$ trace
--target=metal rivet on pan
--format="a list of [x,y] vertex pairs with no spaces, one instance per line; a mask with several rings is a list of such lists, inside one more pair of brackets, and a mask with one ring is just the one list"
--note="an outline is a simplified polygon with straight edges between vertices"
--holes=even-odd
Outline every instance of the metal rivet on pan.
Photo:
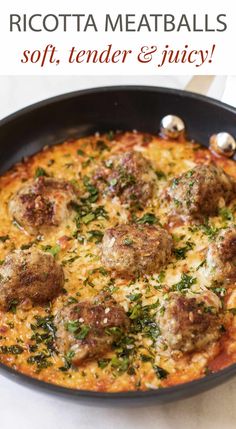
[[185,129],[185,125],[182,119],[177,116],[173,115],[168,115],[164,117],[163,117],[161,121],[160,128],[161,134],[167,137],[171,138],[176,139],[183,133]]
[[211,136],[210,139],[210,148],[215,152],[219,154],[227,157],[231,157],[236,151],[236,142],[233,136],[230,134],[226,132],[221,132],[219,133]]

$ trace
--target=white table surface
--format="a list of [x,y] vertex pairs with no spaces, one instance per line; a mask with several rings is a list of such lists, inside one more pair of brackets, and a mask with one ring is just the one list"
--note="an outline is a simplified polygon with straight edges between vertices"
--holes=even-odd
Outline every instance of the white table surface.
[[[103,407],[96,405],[96,401],[90,406],[75,400],[70,401],[18,385],[0,375],[0,429],[99,429],[152,429],[156,428],[161,429],[173,428],[178,429],[236,429],[236,379],[205,393],[189,399],[171,404],[125,407],[106,406],[105,401]],[[145,84],[183,88],[191,77],[140,77],[113,76],[111,77],[0,77],[0,118],[5,116],[20,108],[39,100],[61,93],[78,89],[103,85],[122,84]],[[217,77],[209,91],[209,95],[221,99],[227,103],[236,106],[236,77]]]

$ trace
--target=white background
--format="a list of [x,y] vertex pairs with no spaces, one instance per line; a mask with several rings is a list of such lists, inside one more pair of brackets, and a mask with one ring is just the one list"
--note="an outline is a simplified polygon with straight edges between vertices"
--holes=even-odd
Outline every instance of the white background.
[[[69,401],[24,387],[18,385],[0,375],[0,429],[7,429],[107,429],[235,429],[236,423],[236,380],[231,381],[222,386],[193,398],[167,405],[150,405],[118,408],[114,406],[108,406],[105,401],[103,407],[97,406],[96,400],[89,406],[74,400]],[[0,118],[5,116],[22,107],[44,98],[73,90],[102,85],[131,84],[142,84],[159,85],[180,88],[184,88],[192,76],[148,77],[144,76],[82,77],[32,77],[0,77]],[[209,95],[222,99],[228,103],[236,106],[236,77],[218,76],[214,81],[209,91]]]
[[[152,0],[144,1],[130,0],[120,0],[116,2],[109,0],[87,0],[87,2],[54,0],[37,2],[30,0],[2,0],[0,6],[0,16],[1,64],[0,74],[12,75],[21,74],[62,74],[80,75],[87,74],[123,74],[127,75],[142,74],[157,75],[170,74],[235,74],[235,44],[236,36],[235,13],[235,0],[200,0],[196,2],[187,0],[171,0],[159,2]],[[156,61],[145,64],[138,63],[133,55],[125,64],[69,64],[64,60],[68,55],[68,50],[73,46],[79,49],[102,49],[110,43],[117,49],[132,49],[135,53],[143,45],[156,45],[162,51],[166,44],[173,48],[182,50],[187,43],[191,49],[210,49],[215,42],[216,46],[212,64],[206,63],[202,66],[197,68],[190,64],[171,64],[163,68],[157,68]],[[211,28],[215,27],[217,14],[227,13],[228,30],[224,32],[194,32],[189,33],[186,29],[178,33],[174,32],[165,32],[149,33],[148,31],[123,33],[116,32],[108,34],[104,32],[104,17],[107,12],[115,17],[118,13],[127,14],[136,14],[136,29],[142,14],[175,14],[177,21],[183,13],[190,17],[195,13],[197,17],[198,27],[202,27],[205,14],[209,14],[209,24]],[[37,13],[45,15],[52,13],[56,14],[63,13],[71,14],[76,13],[94,14],[100,31],[77,32],[73,31],[61,32],[9,32],[9,13],[16,14],[25,14],[31,15]],[[24,50],[44,49],[47,44],[52,44],[56,46],[60,53],[61,62],[58,66],[48,65],[42,68],[37,64],[22,64],[20,60]]]
[[0,416],[2,429],[173,429],[235,429],[236,415],[236,384],[234,380],[209,392],[199,395],[193,398],[170,404],[162,405],[124,407],[109,406],[104,402],[104,407],[97,407],[95,401],[88,406],[81,405],[79,401],[70,401],[39,393],[24,387],[19,387],[15,384],[0,377]]

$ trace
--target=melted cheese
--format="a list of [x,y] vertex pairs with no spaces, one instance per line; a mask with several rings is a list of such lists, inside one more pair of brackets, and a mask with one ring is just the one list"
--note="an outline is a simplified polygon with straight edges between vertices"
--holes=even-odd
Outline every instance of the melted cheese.
[[[182,274],[186,272],[196,280],[189,292],[193,295],[207,291],[210,286],[209,277],[204,262],[210,239],[201,228],[190,229],[188,224],[167,224],[168,205],[163,198],[163,193],[169,179],[193,167],[199,162],[206,162],[212,159],[229,173],[236,177],[235,165],[233,161],[215,157],[207,150],[195,143],[184,141],[168,141],[155,136],[148,136],[137,133],[117,134],[111,141],[107,136],[98,135],[67,142],[47,149],[17,165],[0,178],[0,236],[9,236],[8,240],[0,242],[0,260],[4,260],[7,254],[11,251],[31,244],[39,248],[60,245],[56,259],[63,264],[66,281],[65,285],[66,293],[60,296],[49,306],[44,307],[36,306],[31,309],[17,308],[15,312],[0,313],[0,361],[28,375],[52,383],[71,388],[113,392],[139,389],[144,390],[186,382],[204,376],[208,367],[218,371],[224,366],[236,361],[236,337],[235,322],[226,325],[226,332],[218,343],[209,345],[204,351],[185,355],[173,353],[164,345],[160,335],[154,343],[152,339],[141,332],[133,335],[134,344],[127,346],[128,350],[136,349],[132,362],[132,370],[111,363],[104,367],[95,360],[86,363],[78,369],[65,369],[65,357],[53,352],[47,360],[51,366],[40,368],[29,359],[47,349],[43,341],[35,344],[34,334],[35,316],[55,315],[68,301],[91,299],[106,287],[116,300],[127,311],[136,304],[129,299],[134,294],[142,294],[142,305],[154,304],[159,300],[160,307],[166,298],[168,288],[180,281]],[[83,177],[92,175],[98,164],[107,159],[112,155],[129,149],[139,151],[150,160],[159,178],[156,194],[144,213],[154,213],[163,225],[167,226],[175,241],[176,249],[185,246],[187,241],[193,243],[183,259],[176,259],[174,256],[163,273],[155,273],[132,282],[122,279],[111,280],[110,276],[101,269],[100,247],[88,232],[95,229],[103,232],[106,228],[129,220],[129,211],[123,207],[117,197],[113,198],[100,194],[99,199],[92,207],[103,206],[108,214],[110,219],[101,217],[83,225],[79,233],[83,238],[83,243],[75,237],[76,224],[75,219],[76,213],[72,211],[70,217],[59,227],[50,229],[47,234],[34,243],[35,237],[18,228],[12,221],[8,212],[8,202],[12,195],[28,180],[34,177],[36,169],[40,166],[51,176],[74,182],[81,193],[85,192],[83,185]],[[236,306],[235,292],[231,286],[228,290],[225,299],[230,308]],[[4,347],[19,345],[23,352],[19,354],[4,352]],[[211,219],[211,225],[221,226],[233,222],[223,220],[219,216]],[[97,150],[96,143],[100,139],[107,145],[108,150]],[[116,349],[101,358],[110,360],[115,357]],[[163,368],[166,372],[165,377],[160,376],[156,368]],[[235,214],[236,200],[231,205],[231,211]],[[218,359],[222,353],[227,354],[227,359]],[[152,356],[152,360],[143,358],[142,355]]]

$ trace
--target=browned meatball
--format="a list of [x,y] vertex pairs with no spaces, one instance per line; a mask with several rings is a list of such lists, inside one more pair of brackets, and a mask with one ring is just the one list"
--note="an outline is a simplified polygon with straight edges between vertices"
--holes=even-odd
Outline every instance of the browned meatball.
[[97,185],[106,189],[107,193],[112,196],[118,196],[122,203],[139,208],[143,208],[153,196],[156,180],[156,176],[149,161],[139,152],[131,151],[111,157],[106,163],[106,167],[100,168],[95,174],[94,179]]
[[236,280],[236,227],[232,227],[224,230],[219,234],[216,241],[211,243],[208,250],[207,257],[207,264],[210,271],[210,274],[213,279],[218,281],[235,282]]
[[[158,320],[162,336],[172,351],[173,350],[187,352],[197,351],[202,349],[208,344],[218,339],[220,334],[221,320],[219,316],[219,310],[220,304],[213,306],[211,302],[204,297],[194,298],[189,298],[179,293],[170,293],[168,302],[167,300],[164,307],[164,314],[159,314]],[[215,296],[217,301],[218,297]]]
[[110,299],[100,303],[91,303],[87,301],[82,302],[65,307],[61,311],[55,318],[55,324],[57,329],[56,336],[56,344],[58,349],[63,355],[69,352],[72,357],[72,364],[76,366],[80,365],[85,360],[101,356],[109,351],[113,342],[124,332],[129,328],[129,319],[126,315],[123,308],[113,300]]
[[168,193],[172,203],[172,208],[174,212],[182,216],[188,217],[201,220],[203,217],[213,215],[217,213],[221,202],[227,204],[236,194],[236,182],[232,177],[228,175],[220,168],[212,164],[208,165],[199,165],[190,170],[178,177],[172,180]]
[[123,224],[106,230],[102,242],[102,262],[106,268],[120,275],[128,276],[132,276],[140,274],[148,274],[157,272],[166,265],[170,257],[172,248],[172,238],[165,229],[158,226],[144,225],[129,225]]
[[67,218],[69,213],[68,208],[71,201],[76,199],[76,195],[72,185],[64,181],[46,177],[40,177],[35,180],[29,182],[20,189],[12,198],[9,202],[9,211],[12,217],[26,230],[31,233],[37,233],[42,231],[46,227],[59,226],[62,221]]
[[64,283],[64,277],[63,270],[51,254],[43,252],[32,247],[30,250],[18,250],[9,254],[0,268],[0,309],[8,310],[12,303],[20,303],[26,300],[31,302],[31,304],[43,304],[48,302],[57,296],[62,290]]

